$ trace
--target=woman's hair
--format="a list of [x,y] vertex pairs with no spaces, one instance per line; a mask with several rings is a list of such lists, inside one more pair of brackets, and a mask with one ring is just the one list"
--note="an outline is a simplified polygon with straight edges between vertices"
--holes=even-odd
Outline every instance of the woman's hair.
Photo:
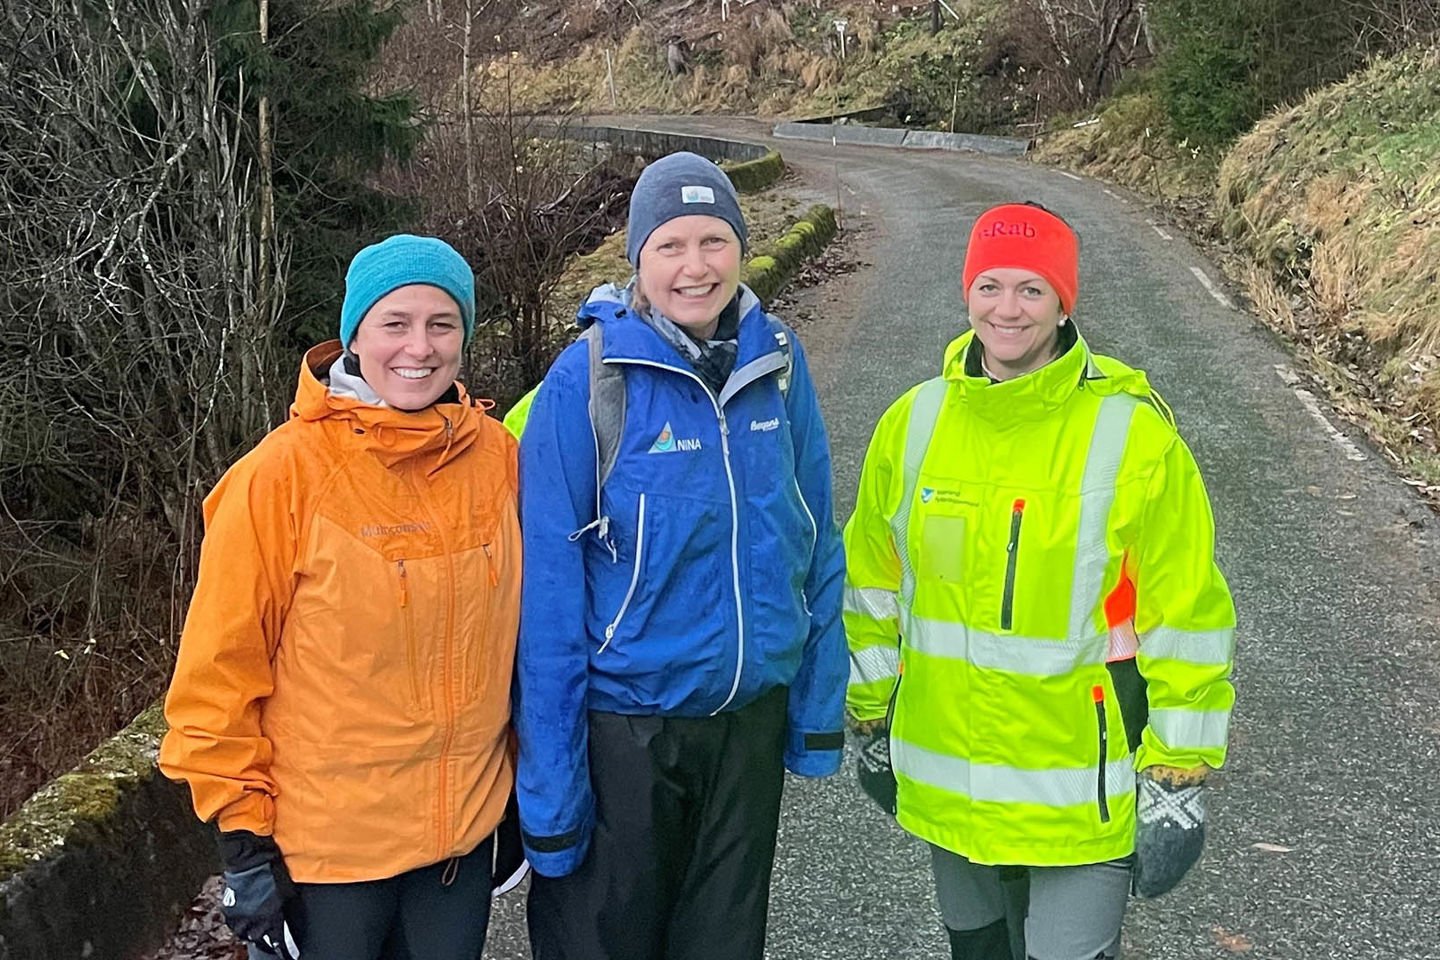
[[640,280],[639,270],[637,269],[630,286],[630,301],[629,305],[632,312],[639,314],[644,313],[650,306],[648,298],[643,291]]

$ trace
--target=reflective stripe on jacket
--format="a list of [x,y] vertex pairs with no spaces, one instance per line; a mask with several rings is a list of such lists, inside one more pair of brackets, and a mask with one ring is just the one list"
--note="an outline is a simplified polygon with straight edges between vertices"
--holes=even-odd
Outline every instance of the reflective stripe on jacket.
[[[628,308],[621,292],[606,286],[594,292],[581,311],[582,323],[604,323],[603,363],[624,364],[625,418],[615,464],[597,497],[597,449],[592,422],[588,341],[567,347],[547,374],[531,409],[521,445],[523,520],[527,569],[517,670],[520,808],[530,862],[541,874],[560,876],[578,866],[587,848],[593,812],[586,747],[586,712],[701,717],[745,706],[775,686],[789,686],[785,764],[807,777],[832,774],[840,765],[846,659],[842,627],[843,551],[832,517],[828,443],[812,382],[798,343],[790,365],[775,335],[786,330],[742,287],[737,358],[725,388],[716,397],[669,343]],[[788,368],[793,381],[785,394],[778,381]]]
[[[1134,845],[1134,769],[1157,765],[1218,767],[1225,759],[1235,610],[1213,556],[1213,518],[1197,466],[1141,374],[1076,342],[1064,356],[1031,374],[997,384],[965,373],[972,333],[965,333],[947,351],[944,378],[908,391],[881,417],[866,455],[855,512],[845,530],[848,573],[844,617],[852,657],[848,708],[861,721],[893,714],[891,745],[899,792],[898,821],[914,834],[981,864],[1059,865],[1098,862],[1128,855]],[[1147,684],[1149,715],[1137,755],[1132,758],[1107,661],[1135,655]]]
[[346,882],[384,878],[470,851],[495,829],[514,783],[508,725],[520,582],[516,447],[508,432],[464,398],[409,414],[332,395],[320,379],[340,352],[334,341],[314,349],[306,356],[291,417],[230,469],[207,498],[200,568],[166,705],[169,729],[159,759],[165,775],[189,782],[198,815],[223,830],[244,829],[275,838],[295,881]]

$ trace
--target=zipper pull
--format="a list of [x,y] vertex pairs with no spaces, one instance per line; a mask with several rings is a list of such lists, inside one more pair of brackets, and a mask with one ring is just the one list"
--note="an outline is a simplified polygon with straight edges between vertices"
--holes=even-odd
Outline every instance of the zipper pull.
[[403,608],[408,606],[408,576],[404,560],[402,559],[396,562],[397,564],[400,587],[400,606]]
[[719,416],[719,425],[723,436],[728,437],[729,433],[728,426],[728,422],[726,416],[722,410]]
[[487,558],[487,563],[491,588],[499,586],[499,577],[495,566],[490,544],[485,542],[481,547]]

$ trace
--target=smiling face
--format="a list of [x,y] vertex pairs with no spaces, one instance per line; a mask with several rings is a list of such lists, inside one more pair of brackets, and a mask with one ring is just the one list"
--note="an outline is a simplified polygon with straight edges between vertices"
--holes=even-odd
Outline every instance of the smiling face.
[[639,288],[645,299],[665,316],[694,336],[703,339],[713,334],[720,314],[733,298],[738,288],[740,273],[741,244],[731,226],[720,218],[702,215],[688,215],[667,221],[653,231],[642,246],[638,259]]
[[1037,369],[1052,360],[1057,352],[1060,320],[1062,313],[1059,296],[1048,282],[1031,271],[1014,268],[992,268],[978,274],[967,293],[970,322],[983,346],[986,365],[990,372],[1003,379],[1009,379]]
[[409,411],[418,410],[433,404],[449,388],[457,376],[464,343],[464,334],[460,310],[454,299],[439,288],[421,283],[400,287],[375,302],[363,318],[349,347],[359,362],[363,378],[391,408]]

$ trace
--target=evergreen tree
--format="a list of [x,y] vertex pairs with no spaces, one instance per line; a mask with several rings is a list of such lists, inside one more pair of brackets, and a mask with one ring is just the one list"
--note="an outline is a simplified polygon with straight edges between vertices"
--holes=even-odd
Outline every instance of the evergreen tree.
[[269,42],[260,44],[257,0],[216,0],[210,14],[213,33],[218,38],[222,99],[242,112],[252,145],[260,96],[268,94],[272,121],[276,235],[289,250],[283,327],[294,348],[333,336],[346,262],[359,248],[414,216],[409,204],[373,189],[365,180],[391,159],[407,159],[422,135],[414,98],[408,91],[374,95],[368,91],[368,81],[381,48],[404,17],[400,4],[378,10],[372,0],[269,0]]

